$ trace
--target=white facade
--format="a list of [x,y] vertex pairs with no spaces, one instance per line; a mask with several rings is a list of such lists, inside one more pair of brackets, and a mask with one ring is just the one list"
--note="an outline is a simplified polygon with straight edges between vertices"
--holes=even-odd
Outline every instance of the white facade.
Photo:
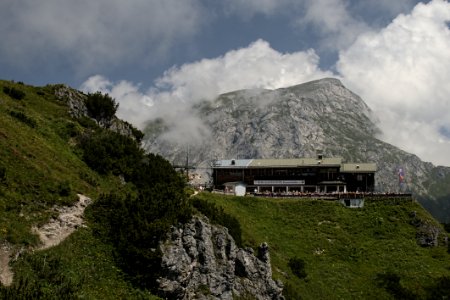
[[225,185],[225,193],[228,193],[233,194],[236,196],[245,196],[246,194],[246,184],[243,182],[231,182],[223,184]]

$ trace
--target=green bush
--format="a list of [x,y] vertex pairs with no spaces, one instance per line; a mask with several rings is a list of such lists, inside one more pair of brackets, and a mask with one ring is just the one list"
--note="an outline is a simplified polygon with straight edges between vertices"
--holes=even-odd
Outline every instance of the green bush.
[[210,221],[216,224],[219,224],[223,226],[228,228],[229,233],[233,238],[238,246],[242,248],[242,232],[240,224],[238,220],[234,217],[224,212],[223,208],[217,206],[213,203],[208,202],[204,200],[194,197],[192,201],[192,205],[199,211],[210,219]]
[[13,87],[5,87],[7,86],[3,87],[3,92],[8,95],[12,98],[17,100],[21,100],[27,95],[22,91]]
[[0,182],[3,181],[7,180],[6,179],[6,169],[5,167],[0,165]]
[[377,277],[378,285],[384,288],[393,296],[397,299],[415,299],[417,298],[413,293],[402,286],[400,282],[401,279],[399,275],[396,274],[391,272],[388,272],[383,274],[379,274]]
[[62,181],[64,182],[60,182],[57,189],[58,189],[58,194],[63,197],[66,197],[71,195],[72,188],[70,182],[68,181]]
[[73,122],[71,122],[61,121],[58,125],[57,129],[56,131],[61,138],[67,141],[71,138],[73,138],[77,136],[81,133],[81,129],[79,125]]
[[290,258],[288,264],[289,267],[295,276],[301,279],[306,278],[307,276],[307,274],[305,270],[305,264],[304,260],[297,257],[293,257],[295,258]]
[[106,237],[106,241],[114,245],[118,263],[130,277],[133,283],[140,287],[147,288],[153,288],[160,273],[160,266],[161,254],[158,249],[158,243],[163,238],[172,224],[187,221],[192,215],[184,191],[185,181],[174,171],[169,162],[157,155],[150,154],[140,156],[129,179],[137,188],[137,195],[114,193],[103,195],[87,210],[87,215],[94,222],[93,230],[100,237]]
[[134,137],[138,144],[139,143],[142,141],[142,140],[144,136],[144,133],[138,129],[133,126],[133,125],[128,122],[124,121],[125,124],[130,128],[132,136]]
[[92,186],[97,187],[99,184],[99,182],[97,178],[93,175],[87,172],[83,171],[79,174],[80,179],[84,180],[86,182]]
[[427,299],[448,299],[448,298],[450,294],[450,277],[444,276],[446,277],[439,278],[435,284],[427,289]]
[[9,114],[13,117],[27,125],[31,127],[31,128],[35,128],[37,125],[36,121],[29,117],[25,114],[22,112],[10,111]]
[[104,121],[109,121],[115,114],[117,110],[118,106],[114,99],[107,94],[103,95],[102,93],[98,92],[96,93],[88,94],[85,102],[88,113],[89,116],[93,118],[99,122]]
[[79,145],[83,152],[82,157],[89,167],[101,174],[107,174],[111,172],[116,175],[123,174],[127,181],[137,167],[137,165],[143,157],[143,150],[139,148],[136,142],[130,138],[116,133],[104,130],[98,131],[82,136]]
[[283,288],[283,295],[286,300],[298,300],[302,299],[301,294],[301,289],[298,287],[288,283],[287,282]]
[[77,119],[77,120],[80,125],[85,128],[92,129],[98,129],[99,127],[95,121],[88,117],[84,116]]

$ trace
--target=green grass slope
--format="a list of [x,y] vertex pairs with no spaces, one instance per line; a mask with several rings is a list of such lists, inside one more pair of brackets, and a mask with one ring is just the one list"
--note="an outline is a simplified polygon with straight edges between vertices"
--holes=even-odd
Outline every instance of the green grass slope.
[[89,227],[80,229],[58,246],[44,251],[27,252],[39,242],[37,236],[31,233],[31,227],[45,223],[56,213],[51,209],[55,205],[69,205],[77,200],[77,192],[96,199],[99,194],[110,192],[118,187],[123,188],[117,175],[100,175],[88,167],[83,161],[75,137],[86,130],[93,123],[71,118],[67,104],[57,99],[54,92],[55,86],[35,87],[8,81],[0,81],[0,244],[9,243],[16,251],[23,250],[16,261],[10,263],[15,274],[12,286],[6,289],[0,286],[0,298],[4,297],[8,299],[25,298],[55,299],[60,298],[109,299],[151,299],[155,297],[132,287],[123,272],[116,267],[112,247],[96,238]]
[[[431,299],[449,292],[450,257],[444,244],[434,248],[423,248],[416,243],[416,227],[411,224],[413,218],[410,213],[415,211],[417,218],[439,227],[441,226],[417,203],[413,201],[389,199],[385,200],[367,200],[364,208],[358,209],[347,208],[336,202],[317,200],[293,199],[273,199],[249,197],[236,197],[205,193],[195,196],[221,207],[240,221],[244,245],[255,247],[265,241],[269,243],[274,277],[283,281],[286,285],[285,294],[290,299],[389,299],[393,298],[414,299]],[[301,279],[295,276],[288,264],[292,258],[302,259],[305,264],[306,278]],[[439,240],[445,239],[443,233]]]

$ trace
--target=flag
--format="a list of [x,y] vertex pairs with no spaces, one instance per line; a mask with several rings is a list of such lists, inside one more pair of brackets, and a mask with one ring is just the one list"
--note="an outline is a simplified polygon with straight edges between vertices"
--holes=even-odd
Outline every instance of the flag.
[[405,179],[405,176],[403,168],[399,168],[398,171],[399,183],[403,183]]

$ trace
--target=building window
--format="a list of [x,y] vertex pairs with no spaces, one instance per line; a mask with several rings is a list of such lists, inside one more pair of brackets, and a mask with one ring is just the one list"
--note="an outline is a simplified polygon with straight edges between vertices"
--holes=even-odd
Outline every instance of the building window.
[[363,181],[363,175],[362,174],[358,174],[357,177],[357,181]]

